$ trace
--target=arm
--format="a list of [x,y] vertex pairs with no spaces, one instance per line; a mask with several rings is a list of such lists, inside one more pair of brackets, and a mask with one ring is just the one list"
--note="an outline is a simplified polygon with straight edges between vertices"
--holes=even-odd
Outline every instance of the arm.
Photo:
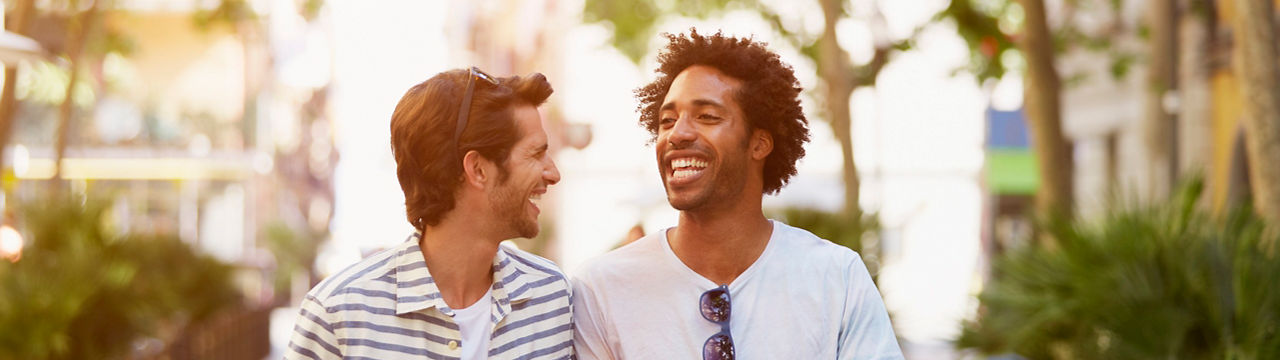
[[594,293],[580,278],[575,277],[572,281],[572,297],[574,346],[578,359],[584,360],[605,359],[609,360],[616,359],[610,348],[604,329],[605,323]]
[[308,295],[302,303],[300,313],[296,320],[294,331],[284,358],[288,360],[303,359],[309,359],[322,360],[333,359],[337,360],[342,358],[330,320],[326,318],[329,314],[315,297]]
[[842,360],[861,359],[902,359],[903,357],[882,299],[861,259],[856,254],[846,270],[848,278],[847,292],[845,300],[843,319],[837,352],[837,357]]

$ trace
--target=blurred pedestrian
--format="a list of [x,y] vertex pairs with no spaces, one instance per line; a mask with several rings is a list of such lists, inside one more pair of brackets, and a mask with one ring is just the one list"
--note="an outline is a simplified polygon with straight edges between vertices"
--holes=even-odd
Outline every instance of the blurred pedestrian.
[[645,232],[641,224],[637,224],[630,228],[622,241],[615,246],[615,249],[624,246],[633,242],[645,236]]

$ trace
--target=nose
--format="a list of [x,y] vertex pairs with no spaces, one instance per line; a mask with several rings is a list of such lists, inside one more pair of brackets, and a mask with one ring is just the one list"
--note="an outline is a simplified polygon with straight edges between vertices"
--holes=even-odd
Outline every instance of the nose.
[[549,156],[547,156],[547,164],[544,168],[542,175],[544,180],[548,186],[553,185],[559,182],[561,178],[560,174],[556,165],[553,159]]
[[682,149],[688,147],[696,139],[697,135],[692,122],[687,115],[681,115],[676,121],[668,135],[667,140],[674,149]]

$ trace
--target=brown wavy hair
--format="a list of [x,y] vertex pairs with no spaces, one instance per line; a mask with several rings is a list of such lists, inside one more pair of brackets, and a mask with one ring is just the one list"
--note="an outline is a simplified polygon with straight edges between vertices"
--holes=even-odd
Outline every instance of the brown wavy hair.
[[500,164],[498,177],[501,182],[506,176],[505,165],[514,144],[521,138],[514,117],[514,106],[525,104],[535,106],[543,104],[553,91],[545,76],[535,73],[526,77],[512,77],[498,78],[498,86],[476,78],[468,122],[458,142],[457,150],[453,148],[452,139],[457,123],[457,118],[470,74],[468,69],[456,69],[440,73],[408,90],[396,106],[391,119],[391,146],[397,165],[397,176],[405,197],[407,219],[419,231],[439,223],[445,215],[455,207],[455,191],[462,182],[463,172],[460,157],[473,149],[485,158]]
[[639,123],[651,133],[650,142],[655,141],[659,127],[660,108],[676,76],[692,65],[710,66],[743,83],[733,96],[746,116],[750,130],[762,129],[772,134],[774,149],[765,160],[763,171],[763,192],[769,194],[778,192],[796,172],[795,162],[806,154],[802,145],[809,140],[808,122],[802,110],[799,96],[802,90],[791,66],[782,62],[777,54],[767,49],[766,44],[749,39],[726,36],[719,32],[710,36],[699,35],[695,27],[688,35],[662,34],[670,41],[658,57],[657,79],[634,91],[639,101],[637,110],[640,114]]

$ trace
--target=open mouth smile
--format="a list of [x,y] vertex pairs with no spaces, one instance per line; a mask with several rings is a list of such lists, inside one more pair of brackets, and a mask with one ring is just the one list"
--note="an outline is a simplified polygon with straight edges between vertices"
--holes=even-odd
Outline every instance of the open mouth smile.
[[701,177],[703,173],[708,166],[708,161],[694,157],[679,157],[669,160],[670,171],[668,180],[673,184],[682,184],[691,182]]

